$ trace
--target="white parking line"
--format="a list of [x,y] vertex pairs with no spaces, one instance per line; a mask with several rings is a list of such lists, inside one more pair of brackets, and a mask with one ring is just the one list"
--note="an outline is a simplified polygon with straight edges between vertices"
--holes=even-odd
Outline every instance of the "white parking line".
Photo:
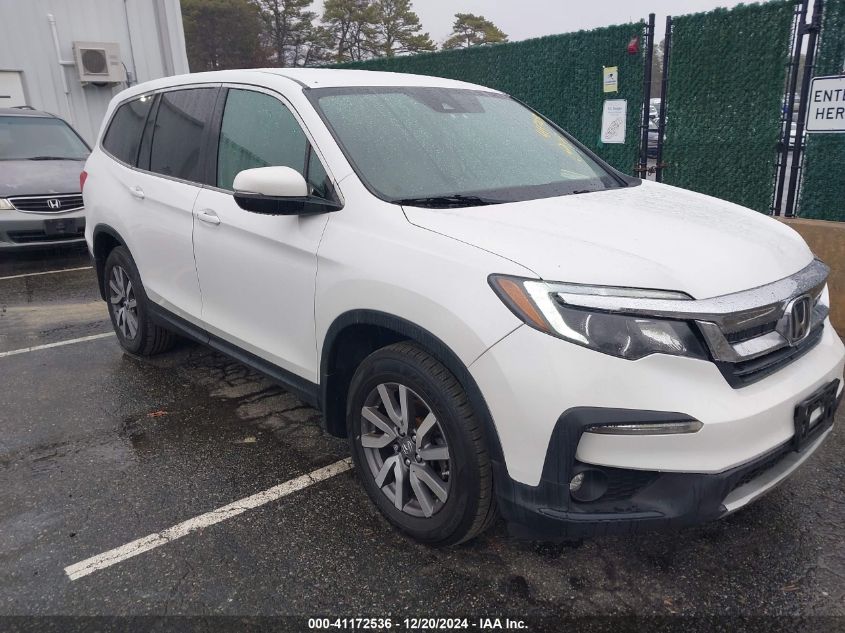
[[51,348],[59,347],[67,345],[105,338],[116,335],[112,332],[99,334],[93,335],[41,345],[2,352],[0,352],[0,358]]
[[80,267],[39,272],[30,273],[6,276],[0,277],[0,281],[5,280],[21,278],[26,277],[61,273],[92,269],[92,266],[86,266],[84,267]]
[[349,457],[314,471],[255,494],[175,525],[160,532],[143,537],[124,545],[66,567],[64,571],[72,581],[183,537],[197,530],[213,525],[270,502],[274,501],[351,469],[352,463]]

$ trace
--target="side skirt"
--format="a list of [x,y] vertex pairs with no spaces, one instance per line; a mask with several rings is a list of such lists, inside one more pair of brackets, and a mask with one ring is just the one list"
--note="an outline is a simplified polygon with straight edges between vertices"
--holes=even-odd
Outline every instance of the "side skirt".
[[162,326],[194,341],[207,345],[213,349],[265,375],[309,405],[321,410],[319,385],[275,365],[223,339],[212,334],[150,301],[148,303],[152,318]]

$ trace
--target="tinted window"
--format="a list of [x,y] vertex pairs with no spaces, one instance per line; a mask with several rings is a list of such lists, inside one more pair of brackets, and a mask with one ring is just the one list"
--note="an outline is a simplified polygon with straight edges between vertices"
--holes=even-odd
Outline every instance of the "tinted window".
[[305,167],[307,139],[293,115],[279,100],[267,94],[242,90],[230,90],[226,101],[221,130],[218,154],[217,186],[226,189],[232,189],[232,183],[237,173],[246,169],[268,166],[288,166],[303,174]]
[[0,160],[83,160],[88,154],[88,149],[82,141],[65,122],[59,119],[45,117],[1,116],[0,121]]
[[157,114],[151,149],[150,170],[161,174],[195,182],[202,180],[200,155],[203,136],[205,129],[210,124],[217,92],[216,88],[201,88],[162,93]]
[[154,101],[154,96],[145,96],[124,104],[117,109],[103,141],[104,148],[115,157],[131,165],[135,166],[142,133],[148,112]]

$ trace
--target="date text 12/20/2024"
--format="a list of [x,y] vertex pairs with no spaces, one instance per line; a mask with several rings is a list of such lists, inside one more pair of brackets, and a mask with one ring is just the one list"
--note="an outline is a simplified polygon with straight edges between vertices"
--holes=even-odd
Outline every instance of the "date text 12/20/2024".
[[429,618],[424,617],[399,619],[385,618],[309,618],[307,627],[311,630],[371,630],[380,631],[393,629],[398,630],[420,630],[424,631],[439,630],[472,630],[483,631],[506,630],[525,630],[529,627],[524,620],[519,619],[482,617],[478,618]]

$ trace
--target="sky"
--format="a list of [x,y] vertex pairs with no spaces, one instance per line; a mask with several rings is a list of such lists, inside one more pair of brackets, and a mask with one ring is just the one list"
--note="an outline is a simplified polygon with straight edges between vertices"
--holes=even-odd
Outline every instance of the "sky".
[[[656,41],[662,40],[665,29],[665,18],[667,14],[677,15],[711,10],[717,7],[732,7],[739,4],[739,0],[413,0],[414,11],[419,15],[424,30],[429,32],[433,40],[440,45],[449,35],[456,12],[480,14],[493,22],[506,33],[511,41],[516,41],[545,35],[562,33],[646,19],[650,11],[656,14]],[[322,13],[322,0],[316,0],[312,10]]]

